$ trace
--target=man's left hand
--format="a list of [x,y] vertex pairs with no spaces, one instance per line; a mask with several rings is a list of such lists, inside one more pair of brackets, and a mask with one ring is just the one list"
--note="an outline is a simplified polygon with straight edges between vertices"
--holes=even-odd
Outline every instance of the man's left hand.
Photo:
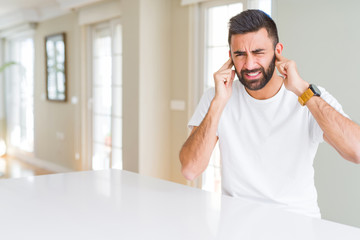
[[302,79],[298,73],[296,65],[296,63],[292,60],[287,59],[275,51],[276,59],[276,66],[278,70],[284,77],[284,83],[286,88],[294,93],[298,96],[302,95],[308,88],[309,87],[309,83],[308,83]]

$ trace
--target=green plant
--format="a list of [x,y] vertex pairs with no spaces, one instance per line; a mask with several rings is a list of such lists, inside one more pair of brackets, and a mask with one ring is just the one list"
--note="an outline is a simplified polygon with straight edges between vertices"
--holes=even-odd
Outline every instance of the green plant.
[[5,63],[0,67],[0,74],[2,72],[8,67],[12,65],[17,64],[16,62],[12,61]]

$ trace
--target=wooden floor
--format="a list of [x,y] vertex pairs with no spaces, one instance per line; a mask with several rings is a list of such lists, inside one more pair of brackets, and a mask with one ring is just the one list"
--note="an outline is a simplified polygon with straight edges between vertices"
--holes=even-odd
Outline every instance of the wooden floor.
[[43,169],[37,167],[10,156],[4,156],[0,158],[0,179],[13,178],[25,177],[32,176],[50,174],[55,173],[50,171]]

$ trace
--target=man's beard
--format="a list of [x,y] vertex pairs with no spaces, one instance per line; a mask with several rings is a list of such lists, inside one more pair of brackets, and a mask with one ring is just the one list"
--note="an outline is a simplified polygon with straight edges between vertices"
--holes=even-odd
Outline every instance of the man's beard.
[[[255,91],[258,90],[262,89],[268,83],[272,77],[274,73],[275,67],[275,61],[276,59],[275,54],[269,66],[266,71],[263,67],[257,69],[249,70],[242,70],[240,74],[238,72],[235,67],[236,76],[237,75],[240,81],[247,89]],[[263,76],[259,79],[250,80],[246,80],[244,76],[248,73],[258,72],[261,71],[262,75]]]

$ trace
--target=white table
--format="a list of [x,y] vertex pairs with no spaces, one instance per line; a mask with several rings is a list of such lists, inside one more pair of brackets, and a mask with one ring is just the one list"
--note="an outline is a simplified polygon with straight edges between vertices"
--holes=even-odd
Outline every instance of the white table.
[[305,240],[360,239],[360,229],[318,219],[314,219],[276,209],[266,205],[254,203],[244,199],[237,199],[218,195],[181,185],[119,170],[106,170],[102,171],[68,173],[16,179],[0,180],[0,230],[0,239],[85,239],[89,240],[126,239],[164,239],[168,240],[185,239],[248,239]]

